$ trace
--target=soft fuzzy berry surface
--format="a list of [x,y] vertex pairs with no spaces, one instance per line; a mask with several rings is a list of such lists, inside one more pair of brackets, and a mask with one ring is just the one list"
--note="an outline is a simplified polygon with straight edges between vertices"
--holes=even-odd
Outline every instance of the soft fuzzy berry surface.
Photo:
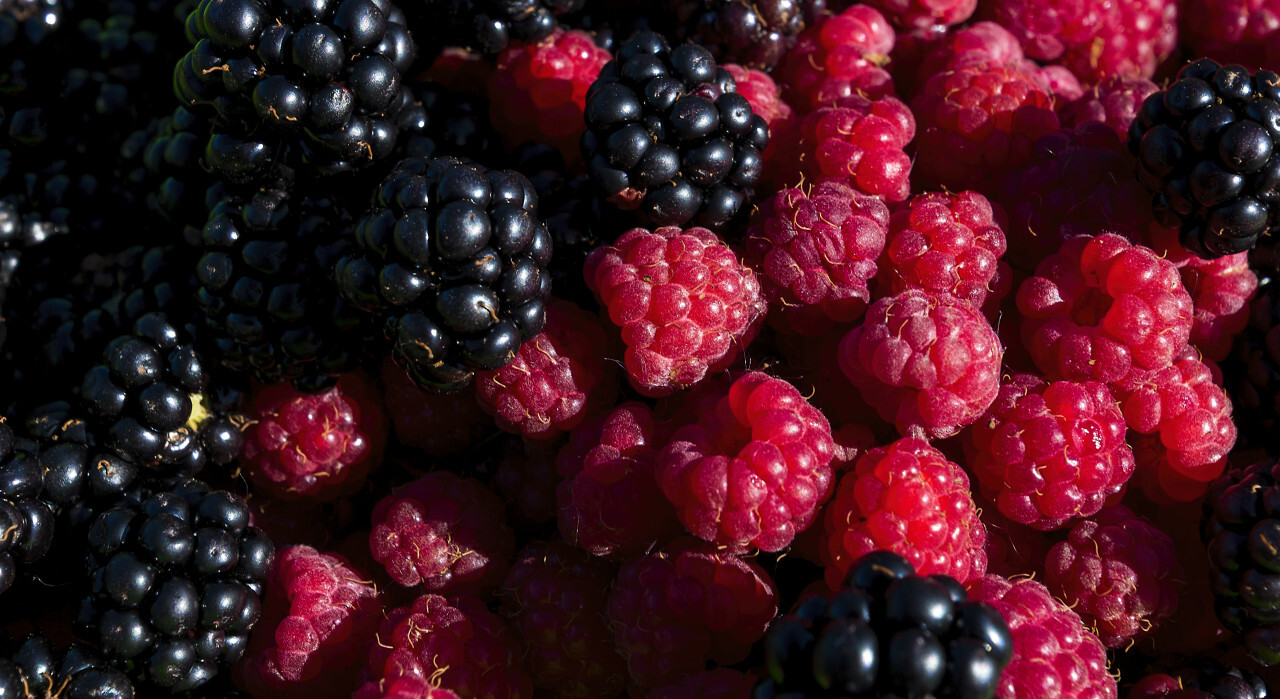
[[1190,48],[1193,56],[1206,56],[1224,63],[1239,63],[1252,70],[1267,66],[1273,66],[1278,55],[1277,40],[1280,36],[1280,3],[1275,0],[1183,0],[1180,9],[1180,37]]
[[858,191],[893,202],[905,200],[909,193],[912,162],[905,150],[916,134],[916,118],[906,104],[891,96],[872,100],[858,93],[837,99],[806,115],[790,135],[792,140],[780,139],[775,181],[780,185],[797,186],[795,171],[799,170],[811,180],[830,178],[842,180]]
[[898,26],[911,29],[935,26],[936,24],[953,25],[966,21],[973,14],[978,4],[978,0],[871,0],[865,4],[877,9]]
[[869,5],[855,4],[837,15],[829,17],[800,35],[795,46],[785,56],[775,71],[788,103],[803,113],[829,105],[841,98],[855,94],[874,99],[894,94],[892,78],[883,67],[894,45],[894,30],[882,14]]
[[1190,342],[1208,359],[1218,362],[1228,358],[1235,338],[1248,325],[1250,302],[1256,293],[1258,285],[1258,277],[1249,266],[1247,252],[1211,260],[1191,257],[1180,270],[1184,286],[1192,297],[1194,308]]
[[1105,124],[1114,130],[1122,143],[1127,137],[1128,129],[1145,99],[1160,88],[1147,78],[1113,73],[1100,80],[1079,97],[1063,105],[1059,111],[1063,127],[1073,128],[1083,123],[1091,121]]

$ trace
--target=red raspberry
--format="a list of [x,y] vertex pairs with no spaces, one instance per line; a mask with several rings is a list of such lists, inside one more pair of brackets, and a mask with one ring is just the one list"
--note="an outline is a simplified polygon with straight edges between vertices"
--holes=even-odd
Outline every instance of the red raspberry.
[[642,687],[653,688],[669,685],[705,668],[709,660],[721,665],[733,665],[746,658],[752,645],[761,638],[777,612],[777,589],[767,573],[756,563],[739,558],[706,543],[685,537],[659,551],[639,558],[622,567],[609,599],[607,611],[619,650],[627,660],[630,678]]
[[1092,627],[1106,647],[1118,648],[1149,634],[1176,610],[1178,599],[1175,581],[1182,576],[1173,541],[1162,531],[1123,506],[1105,507],[1091,518],[1078,522],[1068,534],[1068,539],[1053,546],[1046,559],[1046,587],[1078,613],[1086,624]]
[[699,382],[709,372],[728,366],[755,331],[755,323],[766,310],[754,272],[740,263],[735,253],[708,229],[665,227],[652,232],[638,227],[623,234],[613,245],[596,249],[587,259],[584,274],[590,288],[599,297],[614,325],[622,328],[622,338],[626,345],[625,366],[636,389],[648,396],[664,395]]
[[784,55],[775,72],[789,104],[802,114],[829,105],[841,98],[856,95],[875,99],[894,94],[892,78],[881,66],[887,63],[894,46],[895,32],[884,16],[868,5],[855,4],[838,15],[831,16],[813,25],[798,36],[795,45]]
[[565,540],[597,556],[637,556],[668,539],[680,530],[674,511],[659,487],[655,473],[655,463],[658,452],[668,435],[656,425],[650,408],[643,403],[629,402],[617,407],[606,416],[591,419],[575,430],[557,458],[557,469],[561,480],[556,491],[559,514],[559,530]]
[[961,28],[956,28],[941,37],[932,37],[917,69],[916,78],[921,84],[935,74],[954,69],[988,65],[1006,66],[1032,72],[1037,69],[1037,65],[1027,59],[1017,38],[1001,25],[990,21],[978,21]]
[[380,398],[370,381],[358,374],[343,375],[335,387],[319,394],[302,394],[287,383],[267,386],[255,396],[250,412],[252,421],[246,430],[241,456],[245,471],[256,486],[274,497],[288,499],[332,500],[356,491],[367,477],[371,469],[380,463],[386,439],[387,425]]
[[754,68],[748,68],[731,63],[721,65],[734,79],[738,93],[748,100],[754,113],[762,117],[773,130],[777,124],[790,120],[793,113],[791,106],[781,99],[780,88],[768,73]]
[[1194,304],[1193,319],[1190,341],[1205,357],[1216,362],[1222,361],[1230,355],[1235,336],[1241,333],[1249,322],[1250,302],[1257,292],[1258,277],[1249,266],[1248,252],[1209,260],[1191,256],[1180,270],[1184,286],[1190,294]]
[[1181,37],[1190,48],[1191,55],[1209,57],[1224,63],[1240,63],[1252,70],[1266,66],[1274,67],[1280,54],[1280,0],[1183,0],[1181,4],[1180,28]]
[[1159,89],[1151,80],[1142,77],[1121,75],[1109,75],[1093,86],[1079,98],[1064,105],[1059,112],[1063,127],[1072,128],[1087,122],[1101,122],[1112,128],[1122,144],[1126,141],[1129,127],[1144,100]]
[[597,317],[580,309],[568,301],[554,299],[547,305],[545,326],[541,333],[520,345],[512,362],[499,370],[476,372],[476,396],[482,408],[496,417],[498,426],[507,431],[532,439],[544,440],[553,439],[577,426],[588,412],[612,404],[617,392],[611,363],[599,361],[608,351],[605,329]]
[[884,247],[890,211],[881,199],[860,193],[838,180],[822,180],[807,192],[802,188],[787,188],[762,203],[745,238],[746,258],[758,272],[765,298],[788,328],[806,336],[820,335],[838,323],[850,323],[860,318],[871,298],[868,282],[876,276],[876,261]]
[[1192,322],[1192,302],[1174,265],[1143,246],[1134,244],[1117,235],[1081,236],[1066,240],[1059,252],[1040,261],[1035,274],[1024,281],[1017,292],[1017,307],[1023,318],[1022,337],[1037,366],[1047,375],[1075,381],[1094,380],[1108,382],[1121,380],[1134,368],[1157,371],[1169,366],[1189,338]]
[[271,570],[256,633],[252,635],[244,660],[235,666],[236,683],[253,695],[301,699],[319,694],[350,694],[358,684],[356,668],[350,661],[352,655],[363,651],[377,629],[382,609],[380,597],[375,585],[353,570],[343,558],[304,546],[292,546],[278,551]]
[[1068,104],[1083,97],[1085,93],[1084,87],[1074,73],[1061,65],[1047,65],[1031,71],[1049,91],[1058,105]]
[[807,115],[795,131],[794,161],[785,168],[789,177],[798,169],[814,181],[830,178],[841,179],[860,192],[895,202],[906,199],[910,191],[911,158],[903,151],[916,134],[916,122],[911,110],[902,102],[892,97],[869,100],[859,94],[841,98]]
[[441,395],[428,392],[419,387],[404,369],[388,357],[382,363],[380,372],[385,391],[385,402],[396,436],[400,443],[434,456],[447,456],[467,450],[492,430],[494,421],[480,408],[474,393],[465,390]]
[[519,522],[540,524],[554,521],[557,512],[556,489],[560,480],[556,465],[556,456],[561,446],[557,443],[540,442],[513,438],[507,443],[502,461],[497,465],[489,484],[506,502],[510,511]]
[[867,5],[877,9],[900,27],[913,28],[926,28],[937,24],[954,25],[963,22],[973,14],[977,6],[977,0],[867,0]]
[[380,501],[374,509],[369,544],[372,554],[398,584],[408,587],[421,586],[424,591],[449,593],[485,591],[501,583],[515,548],[514,535],[506,525],[501,501],[478,481],[445,471],[436,471],[408,484]]
[[716,668],[695,673],[672,685],[650,691],[645,699],[749,699],[758,679],[741,671],[729,668]]
[[503,606],[528,646],[527,664],[535,686],[554,691],[556,696],[566,699],[588,699],[598,697],[616,697],[625,687],[626,670],[623,658],[617,653],[605,615],[608,589],[616,575],[612,566],[562,542],[532,542],[519,553],[504,582]]
[[915,288],[876,301],[868,310],[863,324],[846,334],[839,347],[839,367],[883,418],[894,423],[902,435],[918,436],[914,433],[936,439],[949,437],[978,418],[995,397],[999,389],[1002,348],[996,332],[978,310],[966,302],[949,296],[932,296]]
[[990,603],[1005,618],[1013,637],[1013,658],[1002,674],[996,697],[1000,699],[1116,699],[1118,692],[1116,681],[1108,672],[1106,649],[1097,637],[1084,628],[1080,618],[1072,609],[1055,599],[1041,583],[1028,579],[1009,580],[994,574],[968,583],[969,600]]
[[[523,652],[514,633],[479,600],[466,596],[446,598],[435,595],[423,595],[409,605],[388,611],[381,623],[375,643],[370,646],[368,666],[373,676],[355,695],[353,699],[374,699],[393,695],[388,690],[399,687],[402,680],[424,679],[430,686],[450,690],[458,696],[492,699],[529,699],[533,696],[532,683],[522,663]],[[422,696],[401,690],[403,694],[417,699]]]
[[404,675],[390,682],[369,683],[364,686],[354,695],[354,699],[460,699],[458,695],[453,691],[432,685],[428,679],[414,675]]
[[571,167],[581,161],[579,141],[586,128],[583,116],[588,88],[611,57],[609,52],[596,46],[589,34],[578,30],[557,31],[536,44],[513,43],[499,55],[495,70],[487,82],[490,102],[489,120],[503,136],[509,149],[529,141],[549,144],[558,149]]
[[1102,508],[1106,499],[1120,491],[1135,469],[1134,454],[1125,441],[1125,420],[1107,386],[1096,381],[1076,382],[1061,380],[1050,382],[1031,374],[1016,374],[1007,380],[989,411],[971,428],[966,446],[969,464],[979,481],[985,497],[996,503],[1001,513],[1014,522],[1045,530],[1055,529],[1076,518],[1093,515]]
[[854,470],[842,476],[833,501],[825,508],[825,545],[822,552],[826,567],[825,580],[832,590],[839,589],[852,564],[864,555],[878,549],[890,550],[906,558],[920,575],[944,574],[964,582],[986,573],[986,533],[970,493],[969,479],[962,469],[922,439],[903,438],[885,447],[873,449],[858,459]]
[[712,410],[702,414],[696,423],[679,428],[658,457],[656,472],[663,491],[675,507],[679,519],[690,533],[735,552],[753,547],[770,552],[782,550],[815,519],[819,505],[829,494],[832,484],[831,462],[834,450],[829,423],[790,383],[755,371],[738,378]]

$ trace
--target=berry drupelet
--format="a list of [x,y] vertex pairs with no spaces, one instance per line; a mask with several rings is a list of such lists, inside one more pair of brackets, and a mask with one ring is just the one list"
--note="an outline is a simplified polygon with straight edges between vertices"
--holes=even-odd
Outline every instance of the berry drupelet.
[[1126,699],[1156,699],[1190,697],[1194,699],[1266,699],[1272,695],[1264,679],[1257,674],[1247,669],[1229,666],[1213,659],[1202,658],[1175,669],[1150,674],[1138,681],[1129,692]]
[[414,0],[405,6],[413,16],[413,27],[437,26],[441,34],[423,45],[436,48],[448,45],[459,45],[488,54],[500,54],[513,40],[532,43],[540,41],[552,33],[556,27],[558,16],[576,12],[585,6],[587,0],[436,0],[430,1]]
[[752,3],[747,0],[668,0],[667,4],[678,20],[677,34],[709,49],[717,61],[738,63],[751,68],[771,70],[806,27],[819,21],[828,6],[827,0],[760,0]]
[[76,643],[60,652],[56,652],[50,640],[43,635],[33,634],[11,644],[0,642],[0,696],[18,699],[36,699],[46,697],[91,697],[95,699],[132,699],[135,695],[134,687],[124,673],[109,666],[95,651]]
[[21,579],[26,566],[46,556],[53,542],[55,527],[55,513],[52,503],[41,497],[44,481],[44,475],[34,453],[35,445],[18,439],[9,425],[0,420],[0,596]]

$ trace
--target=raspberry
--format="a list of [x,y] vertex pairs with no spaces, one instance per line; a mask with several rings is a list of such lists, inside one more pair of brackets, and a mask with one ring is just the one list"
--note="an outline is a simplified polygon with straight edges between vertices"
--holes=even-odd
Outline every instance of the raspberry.
[[369,652],[368,667],[373,677],[355,695],[354,699],[399,698],[393,689],[408,697],[436,699],[436,693],[416,694],[409,693],[423,681],[433,688],[447,689],[461,697],[483,697],[495,699],[530,699],[533,694],[531,679],[523,667],[522,652],[515,634],[479,600],[466,596],[446,598],[435,595],[422,595],[410,604],[387,612]]
[[1076,75],[1066,68],[1059,65],[1049,65],[1037,68],[1032,72],[1053,96],[1058,105],[1069,104],[1084,96],[1085,90]]
[[1183,0],[1180,13],[1181,37],[1190,48],[1192,56],[1208,56],[1223,63],[1240,63],[1251,69],[1274,65],[1280,56],[1276,41],[1280,38],[1280,3],[1275,0]]
[[806,192],[802,187],[784,189],[761,205],[745,238],[746,257],[760,275],[763,294],[788,328],[807,336],[820,335],[838,323],[852,323],[862,315],[871,296],[867,283],[876,276],[876,261],[884,247],[890,212],[881,199],[858,192],[839,180],[822,180]]
[[612,245],[599,248],[588,257],[584,271],[588,284],[607,309],[612,323],[622,329],[627,372],[637,390],[649,396],[663,395],[699,382],[709,371],[727,367],[746,344],[765,308],[755,273],[740,263],[735,253],[708,229],[665,227],[652,232],[638,227],[625,233]]
[[1058,114],[1064,127],[1073,128],[1088,121],[1104,123],[1115,131],[1121,144],[1126,140],[1129,128],[1144,100],[1159,89],[1151,80],[1143,77],[1115,74],[1106,77],[1094,85],[1080,97],[1062,106]]
[[757,680],[752,676],[731,668],[716,668],[695,673],[674,684],[650,691],[645,699],[748,699]]
[[1243,331],[1249,320],[1249,303],[1256,293],[1259,279],[1249,267],[1247,252],[1208,261],[1192,256],[1180,270],[1184,286],[1192,297],[1194,308],[1190,342],[1208,359],[1219,363],[1230,355],[1234,338]]
[[1068,534],[1068,539],[1054,545],[1046,559],[1046,586],[1078,613],[1086,624],[1092,626],[1102,642],[1109,648],[1118,648],[1149,634],[1176,610],[1178,599],[1175,581],[1182,576],[1172,540],[1164,532],[1120,505],[1104,508],[1092,517],[1076,524]]
[[776,125],[787,121],[792,117],[793,111],[790,105],[781,99],[780,88],[769,74],[754,68],[748,68],[734,64],[726,64],[722,66],[733,78],[737,85],[737,92],[748,100],[754,113],[762,117],[772,129],[776,129]]
[[495,70],[488,80],[491,122],[503,136],[509,149],[530,140],[546,143],[558,149],[570,168],[581,162],[579,141],[586,128],[583,116],[587,91],[601,69],[611,58],[609,52],[595,45],[590,35],[578,30],[558,31],[534,44],[513,43],[499,55]]
[[880,273],[895,294],[912,287],[935,294],[948,294],[981,308],[1000,279],[1008,280],[1011,273],[1006,264],[1000,261],[1006,250],[1004,211],[976,192],[963,192],[959,194],[929,192],[918,195],[896,211],[891,220]]
[[894,94],[892,78],[881,66],[885,64],[894,46],[894,30],[882,14],[868,5],[856,4],[837,15],[826,18],[800,34],[794,47],[784,55],[775,72],[788,103],[802,114],[829,105],[841,98],[856,95],[876,99]]
[[1154,673],[1142,678],[1133,686],[1127,699],[1159,699],[1170,697],[1192,696],[1201,699],[1266,699],[1271,693],[1262,677],[1246,669],[1228,666],[1211,659],[1198,659],[1188,666],[1167,672]]
[[436,471],[408,484],[380,501],[374,508],[369,543],[370,551],[395,582],[406,587],[422,586],[423,590],[434,592],[483,592],[501,583],[515,548],[514,536],[504,520],[502,503],[494,494],[474,479],[460,477],[446,471]]
[[885,447],[872,449],[857,460],[855,469],[842,477],[833,500],[824,510],[826,582],[833,590],[838,589],[853,563],[869,552],[884,549],[903,556],[921,575],[944,574],[965,582],[986,573],[986,534],[969,491],[969,479],[962,469],[922,439],[903,438]]
[[453,691],[432,685],[428,679],[415,675],[404,675],[389,683],[385,682],[371,683],[365,685],[354,695],[354,699],[460,699],[458,695]]
[[996,575],[988,575],[967,584],[970,599],[991,604],[1004,618],[1013,636],[1013,658],[1002,674],[996,697],[1003,699],[1116,699],[1118,692],[1116,680],[1108,674],[1106,650],[1097,637],[1084,628],[1080,618],[1073,610],[1054,598],[1042,583],[1027,579],[1010,580]]
[[366,581],[340,556],[320,552],[308,546],[293,546],[279,551],[267,582],[259,633],[253,635],[244,661],[235,667],[237,684],[256,696],[293,697],[301,698],[332,693],[350,693],[357,685],[356,667],[349,661],[353,654],[362,653],[378,627],[382,610],[380,596],[374,584]]
[[1077,380],[1119,381],[1134,368],[1156,371],[1168,367],[1189,338],[1192,322],[1192,302],[1173,263],[1157,257],[1151,250],[1111,233],[1095,237],[1079,236],[1067,240],[1058,252],[1039,262],[1035,275],[1022,282],[1017,294],[1017,307],[1023,318],[1022,339],[1040,370],[1050,377]]
[[903,150],[916,134],[916,122],[911,110],[903,102],[891,97],[869,100],[859,94],[839,99],[809,114],[803,119],[793,137],[798,138],[792,154],[795,159],[787,174],[800,170],[812,180],[831,178],[842,179],[858,191],[894,202],[906,199],[909,194],[912,161]]
[[973,14],[977,6],[977,0],[868,0],[867,4],[881,12],[900,27],[911,28],[926,28],[937,24],[954,25],[963,22]]
[[901,434],[915,436],[915,431],[934,439],[949,437],[978,418],[995,397],[999,389],[1002,348],[997,334],[979,311],[966,302],[947,296],[932,297],[919,289],[912,289],[877,300],[868,310],[863,324],[850,331],[839,344],[839,367],[885,420],[894,422]]
[[397,439],[403,445],[420,450],[432,456],[446,456],[467,450],[492,430],[493,421],[480,407],[473,393],[467,390],[443,395],[429,392],[419,387],[408,373],[388,356],[382,363],[380,374],[385,391],[386,407]]
[[679,428],[657,458],[656,474],[663,491],[675,507],[680,520],[691,534],[735,552],[753,547],[770,552],[781,550],[814,521],[820,504],[828,495],[832,485],[831,461],[834,449],[829,422],[789,383],[756,371],[738,378],[712,409],[701,414],[696,423]]
[[1027,59],[1017,38],[1001,25],[990,21],[980,21],[952,31],[931,41],[917,69],[916,77],[922,83],[937,73],[963,68],[987,65],[1020,67],[1029,73],[1033,72],[1039,67]]
[[591,419],[575,430],[557,458],[557,470],[562,480],[556,490],[559,530],[565,540],[598,556],[636,556],[662,543],[680,530],[674,511],[659,487],[655,473],[657,452],[666,441],[667,433],[658,426],[649,407],[639,402],[629,402],[616,407],[606,416]]
[[660,551],[645,555],[623,566],[608,601],[607,612],[619,651],[626,658],[631,679],[643,687],[652,688],[669,685],[705,668],[708,661],[730,666],[746,658],[752,645],[762,637],[777,611],[777,589],[767,573],[757,564],[718,550],[715,546],[689,538],[677,540]]
[[618,390],[612,375],[612,365],[598,359],[607,354],[607,338],[603,327],[597,317],[578,308],[568,301],[556,299],[547,305],[546,322],[542,332],[520,345],[512,362],[499,370],[476,372],[476,395],[481,407],[495,416],[501,429],[532,439],[548,440],[574,428],[589,411],[612,404]]
[[536,687],[555,691],[555,695],[567,699],[617,696],[625,687],[626,670],[623,659],[615,650],[612,635],[604,615],[608,589],[616,573],[608,564],[562,542],[532,542],[519,553],[504,582],[503,606],[529,647],[527,664]]
[[513,438],[507,443],[503,459],[497,465],[489,484],[506,502],[509,510],[518,522],[540,524],[551,522],[556,518],[556,489],[560,479],[556,469],[556,456],[559,450],[559,444],[518,439]]
[[1006,380],[989,411],[971,429],[966,446],[970,466],[980,482],[984,495],[997,504],[1001,513],[1014,522],[1043,530],[1057,529],[1073,519],[1097,514],[1108,497],[1118,493],[1135,470],[1134,454],[1125,441],[1125,419],[1106,385],[1094,381],[1076,382],[1060,380],[1050,382],[1031,374],[1017,374]]

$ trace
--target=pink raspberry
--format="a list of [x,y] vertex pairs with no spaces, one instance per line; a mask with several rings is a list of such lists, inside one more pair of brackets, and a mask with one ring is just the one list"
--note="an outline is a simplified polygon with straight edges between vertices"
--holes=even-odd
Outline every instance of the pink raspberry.
[[789,329],[810,336],[822,334],[838,323],[852,323],[862,315],[871,296],[867,283],[876,276],[876,261],[884,247],[890,211],[881,199],[860,193],[838,180],[821,180],[806,193],[805,188],[787,188],[762,203],[745,238],[746,258],[759,273],[764,297]]
[[350,661],[352,655],[363,652],[378,627],[382,609],[380,596],[374,584],[355,571],[341,556],[320,552],[308,546],[291,546],[277,552],[268,581],[257,632],[252,635],[244,660],[235,666],[236,683],[253,695],[301,699],[327,693],[351,694],[357,685],[356,667]]
[[1189,47],[1193,56],[1206,56],[1224,63],[1241,63],[1251,70],[1267,67],[1274,68],[1280,53],[1280,0],[1183,0],[1181,4],[1180,26],[1181,38]]
[[1106,234],[1091,238],[1083,235],[1066,240],[1060,251],[1039,262],[1035,275],[1024,280],[1017,293],[1017,307],[1023,318],[1022,337],[1038,368],[1049,376],[1076,381],[1093,380],[1108,382],[1121,380],[1134,368],[1155,371],[1168,367],[1189,338],[1192,322],[1192,302],[1173,263],[1157,257],[1149,248],[1134,244],[1115,234]]
[[382,621],[374,644],[369,647],[368,668],[373,677],[354,695],[354,699],[400,698],[390,690],[396,689],[404,696],[420,699],[423,695],[411,694],[411,688],[423,680],[430,686],[449,690],[461,697],[483,697],[487,699],[532,699],[532,682],[524,667],[522,650],[514,633],[479,600],[468,596],[446,598],[435,595],[422,595],[409,605],[389,610]]
[[638,227],[623,234],[614,244],[596,249],[587,259],[584,272],[587,283],[605,307],[613,324],[621,328],[626,350],[624,363],[635,388],[646,395],[657,396],[694,385],[710,371],[727,367],[748,342],[766,308],[755,274],[739,262],[737,254],[706,228],[663,227],[652,232]]
[[577,426],[588,412],[612,404],[617,388],[612,372],[613,364],[599,361],[608,351],[606,333],[598,318],[561,299],[554,299],[547,305],[545,326],[541,333],[520,345],[512,362],[499,370],[476,372],[476,395],[481,407],[494,416],[501,429],[533,439],[544,440],[553,439]]
[[932,296],[916,288],[880,299],[869,308],[863,323],[846,334],[839,347],[839,367],[885,420],[894,422],[901,435],[917,436],[916,432],[933,439],[946,438],[977,419],[987,409],[999,389],[1002,348],[997,334],[978,309],[964,301],[948,296]]
[[854,470],[842,477],[832,502],[825,508],[825,544],[823,552],[826,583],[834,590],[839,589],[851,566],[864,555],[878,549],[890,550],[906,558],[920,575],[944,574],[964,582],[986,573],[986,533],[970,493],[969,480],[962,469],[922,439],[903,438],[887,446],[873,449],[858,459]]
[[563,542],[532,542],[519,553],[504,582],[503,606],[528,646],[527,663],[535,687],[554,691],[556,696],[566,699],[586,699],[617,696],[625,688],[626,668],[622,656],[617,653],[605,615],[608,589],[615,575],[613,566]]
[[978,21],[960,28],[955,28],[941,37],[932,37],[917,69],[916,77],[921,84],[937,73],[963,68],[990,65],[1020,68],[1031,73],[1038,67],[1027,59],[1017,38],[1001,25],[990,21]]
[[1249,322],[1250,302],[1257,292],[1258,277],[1249,266],[1248,252],[1209,260],[1189,255],[1187,262],[1180,270],[1183,283],[1192,298],[1194,309],[1190,342],[1207,358],[1216,362],[1222,361],[1230,355],[1235,336],[1241,333]]
[[770,552],[782,550],[815,519],[819,505],[829,494],[832,484],[831,462],[834,448],[829,423],[790,383],[756,371],[738,378],[712,410],[702,414],[696,423],[679,428],[658,457],[656,472],[663,492],[675,507],[679,519],[690,533],[735,552],[753,547]]
[[916,122],[911,110],[902,102],[892,97],[870,100],[860,95],[851,95],[837,100],[805,116],[794,135],[798,140],[791,155],[795,160],[788,166],[787,175],[799,169],[813,181],[830,178],[842,180],[858,191],[893,202],[905,200],[909,194],[912,162],[904,150],[916,133]]
[[1001,513],[1014,522],[1043,530],[1055,529],[1076,518],[1093,515],[1102,508],[1107,498],[1118,493],[1135,470],[1134,454],[1125,441],[1125,420],[1107,386],[1099,382],[1048,381],[1032,374],[1016,374],[1006,381],[988,412],[971,428],[966,446],[969,464],[981,485],[985,497],[996,503]]
[[250,412],[252,421],[246,430],[241,455],[246,472],[254,484],[274,497],[285,499],[331,500],[352,493],[362,485],[371,469],[380,464],[388,428],[380,397],[370,381],[357,373],[343,376],[335,387],[319,394],[302,394],[287,383],[267,386],[255,396]]
[[1119,142],[1123,144],[1127,138],[1128,130],[1144,100],[1159,89],[1151,80],[1141,77],[1116,74],[1106,77],[1093,86],[1080,97],[1064,105],[1059,112],[1063,127],[1072,128],[1087,122],[1100,122],[1112,128],[1118,136]]
[[754,68],[747,68],[736,64],[728,63],[721,66],[730,73],[736,84],[737,92],[748,100],[754,113],[762,117],[771,128],[776,128],[775,124],[790,120],[793,113],[792,107],[781,98],[781,89],[768,73]]
[[1061,65],[1049,65],[1036,68],[1032,72],[1045,87],[1053,97],[1056,104],[1060,105],[1069,104],[1083,97],[1085,93],[1084,87],[1074,73]]
[[746,658],[752,645],[761,638],[777,612],[777,588],[761,566],[687,537],[676,541],[663,549],[634,560],[622,567],[608,602],[607,612],[619,651],[626,657],[630,678],[641,687],[654,688],[669,685],[706,668],[708,660],[721,665],[733,665]]
[[697,672],[674,684],[650,691],[644,699],[749,699],[758,679],[741,671],[729,668],[716,668]]
[[514,535],[505,522],[501,500],[478,481],[445,471],[436,471],[410,483],[378,502],[373,512],[369,546],[374,557],[397,583],[406,587],[422,586],[423,590],[434,592],[483,592],[501,583],[515,548]]
[[892,78],[881,66],[887,63],[894,46],[895,31],[882,14],[868,5],[855,4],[839,14],[818,22],[799,35],[794,46],[784,55],[775,72],[788,103],[801,113],[827,106],[844,97],[855,95],[876,99],[894,94]]
[[441,395],[428,392],[420,388],[403,368],[388,357],[382,363],[380,373],[385,392],[385,403],[396,437],[401,444],[424,452],[432,456],[447,456],[467,450],[493,430],[493,421],[480,407],[473,392],[465,390]]
[[556,457],[560,447],[559,443],[512,439],[507,443],[502,460],[498,463],[489,484],[504,500],[517,522],[541,524],[554,521],[557,512],[556,489],[560,479],[556,466]]
[[1162,531],[1123,506],[1105,507],[1091,518],[1078,522],[1070,531],[1067,539],[1053,546],[1046,559],[1046,587],[1081,615],[1083,622],[1092,627],[1106,647],[1118,648],[1149,634],[1176,610],[1178,599],[1176,584],[1181,575],[1173,541]]
[[1013,637],[1013,658],[1002,674],[997,699],[1116,699],[1118,695],[1117,681],[1109,674],[1105,647],[1096,636],[1087,630],[1076,613],[1051,595],[1044,585],[1028,578],[1013,581],[993,574],[968,583],[969,600],[989,603],[1005,618]]
[[963,22],[973,14],[977,6],[977,0],[868,0],[866,4],[878,10],[900,27],[913,28],[929,27],[936,24],[953,25]]
[[571,167],[581,161],[579,141],[585,130],[584,113],[587,90],[611,56],[609,52],[597,46],[586,32],[557,30],[537,44],[513,43],[499,55],[495,69],[488,81],[491,123],[502,134],[509,149],[529,141],[549,144],[558,149]]

